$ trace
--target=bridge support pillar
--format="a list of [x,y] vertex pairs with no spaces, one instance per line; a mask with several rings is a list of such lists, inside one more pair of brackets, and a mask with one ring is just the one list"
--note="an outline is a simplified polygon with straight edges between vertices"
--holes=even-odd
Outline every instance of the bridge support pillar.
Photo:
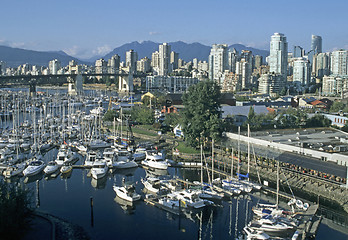
[[36,97],[36,83],[34,81],[30,81],[29,84],[30,84],[29,87],[29,92],[31,97]]
[[133,84],[133,74],[129,73],[128,76],[120,76],[119,79],[119,89],[118,87],[119,92],[123,93],[127,93],[132,92],[134,91]]
[[82,93],[83,91],[83,79],[81,74],[79,74],[73,79],[72,77],[68,77],[68,94],[74,96],[75,96]]

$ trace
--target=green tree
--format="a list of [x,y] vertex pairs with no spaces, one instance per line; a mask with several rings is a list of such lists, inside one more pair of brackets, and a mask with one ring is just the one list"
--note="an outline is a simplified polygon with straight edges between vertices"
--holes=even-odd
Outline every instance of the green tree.
[[103,121],[113,121],[115,117],[116,118],[117,118],[119,114],[118,113],[116,110],[108,110],[103,117]]
[[182,97],[184,108],[182,112],[182,125],[185,137],[189,145],[193,146],[197,146],[200,144],[201,136],[205,139],[212,138],[217,141],[221,136],[223,129],[223,125],[222,125],[220,108],[221,106],[220,102],[221,92],[219,85],[213,81],[202,81],[197,84],[190,87],[186,93]]
[[21,188],[14,184],[4,183],[6,182],[2,181],[0,183],[0,233],[1,239],[21,239],[25,231],[29,229],[30,225],[29,225],[33,210],[32,210],[30,206],[31,201],[30,195],[28,191]]
[[174,127],[178,124],[180,124],[181,120],[180,114],[178,113],[167,113],[166,115],[165,113],[165,118],[164,122],[166,126],[173,127]]
[[132,108],[131,113],[131,118],[139,123],[144,124],[153,124],[155,119],[154,118],[154,114],[153,110],[148,108],[148,107],[141,105],[143,106],[137,106]]
[[330,120],[326,117],[323,115],[319,114],[315,114],[313,117],[308,119],[306,125],[308,127],[327,127],[331,125],[331,120]]
[[344,109],[345,105],[345,104],[339,101],[335,101],[332,105],[330,109],[330,112],[337,112]]

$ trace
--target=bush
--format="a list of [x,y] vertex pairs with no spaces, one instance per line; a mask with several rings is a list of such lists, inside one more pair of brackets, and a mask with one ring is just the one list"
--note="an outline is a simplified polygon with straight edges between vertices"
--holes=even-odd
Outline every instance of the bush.
[[30,207],[31,200],[30,202],[29,192],[20,188],[13,184],[9,184],[2,181],[0,183],[0,233],[1,239],[20,239],[23,235],[29,228],[29,224],[31,216],[33,211]]

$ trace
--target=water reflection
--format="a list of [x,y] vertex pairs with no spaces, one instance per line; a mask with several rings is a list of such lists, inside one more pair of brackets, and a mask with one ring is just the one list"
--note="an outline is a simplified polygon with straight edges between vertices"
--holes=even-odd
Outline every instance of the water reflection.
[[135,210],[135,204],[133,202],[127,201],[123,199],[119,198],[121,197],[116,196],[114,199],[115,202],[123,209],[124,213],[129,215],[134,214]]
[[107,176],[104,177],[99,179],[92,178],[91,181],[91,186],[97,189],[105,189],[107,181]]

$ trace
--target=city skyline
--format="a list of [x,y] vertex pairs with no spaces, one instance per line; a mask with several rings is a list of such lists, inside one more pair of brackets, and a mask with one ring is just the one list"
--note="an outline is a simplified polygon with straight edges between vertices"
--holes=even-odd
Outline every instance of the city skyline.
[[222,1],[214,3],[206,1],[178,1],[173,5],[161,1],[141,2],[143,1],[122,2],[104,1],[96,3],[91,1],[69,1],[51,2],[39,0],[19,4],[12,1],[6,1],[2,3],[2,12],[0,19],[3,23],[3,32],[0,36],[0,45],[43,51],[52,51],[63,50],[69,55],[83,59],[105,54],[117,47],[129,42],[136,41],[172,42],[181,40],[188,43],[197,42],[210,46],[215,43],[229,45],[238,43],[257,48],[269,50],[270,36],[276,32],[284,33],[288,40],[290,52],[296,44],[303,47],[306,51],[310,51],[312,34],[321,36],[323,40],[323,52],[341,48],[348,49],[348,33],[343,31],[345,22],[345,13],[348,3],[344,1],[336,1],[328,6],[322,1],[294,1],[285,6],[276,1],[261,2],[257,1],[240,2]]

